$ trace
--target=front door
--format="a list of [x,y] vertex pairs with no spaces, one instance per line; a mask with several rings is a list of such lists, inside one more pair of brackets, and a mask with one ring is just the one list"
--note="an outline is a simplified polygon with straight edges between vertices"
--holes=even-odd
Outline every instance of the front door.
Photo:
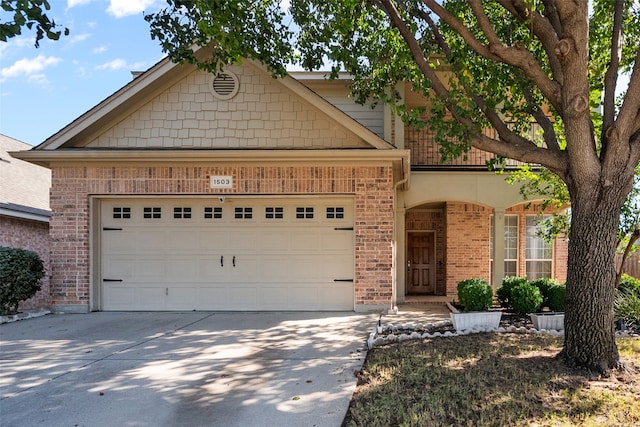
[[407,265],[408,273],[407,277],[409,294],[435,294],[436,289],[435,270],[435,232],[409,232],[407,240]]

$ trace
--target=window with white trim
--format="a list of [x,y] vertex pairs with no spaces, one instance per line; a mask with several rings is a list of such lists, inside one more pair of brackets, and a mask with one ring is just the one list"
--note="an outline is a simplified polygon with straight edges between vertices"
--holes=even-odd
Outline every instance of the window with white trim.
[[526,228],[525,255],[526,275],[527,279],[532,280],[539,278],[551,277],[552,273],[553,247],[551,243],[547,242],[537,234],[540,229],[539,222],[544,219],[548,218],[548,216],[526,215]]
[[[505,276],[518,276],[518,215],[504,215],[504,272]],[[491,269],[493,273],[493,249],[495,229],[494,217],[493,214],[491,220],[490,243],[490,253]]]

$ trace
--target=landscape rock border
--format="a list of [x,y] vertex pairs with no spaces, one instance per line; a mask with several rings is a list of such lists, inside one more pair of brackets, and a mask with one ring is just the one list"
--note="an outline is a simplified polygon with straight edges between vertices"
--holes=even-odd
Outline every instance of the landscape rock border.
[[[546,334],[556,336],[564,336],[564,330],[540,330],[533,328],[510,326],[491,329],[474,329],[459,331],[451,330],[419,333],[419,330],[437,329],[442,328],[452,327],[452,322],[449,320],[425,324],[413,324],[395,325],[391,323],[384,325],[379,325],[377,322],[367,340],[368,349],[389,344],[411,340],[431,338],[443,338],[474,334],[486,332],[503,333],[532,334]],[[616,331],[616,338],[624,338],[637,337],[637,334],[631,334],[626,331]],[[404,332],[398,333],[400,331],[414,331],[409,333]]]
[[13,322],[39,317],[46,315],[51,314],[51,310],[44,309],[42,310],[30,310],[22,312],[12,315],[4,315],[0,316],[0,324],[10,323]]

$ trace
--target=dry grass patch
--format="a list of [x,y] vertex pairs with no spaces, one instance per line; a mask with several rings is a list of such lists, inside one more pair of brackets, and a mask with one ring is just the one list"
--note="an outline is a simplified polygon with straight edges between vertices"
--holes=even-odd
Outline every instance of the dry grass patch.
[[488,333],[462,336],[411,341],[372,349],[368,354],[362,371],[358,373],[359,383],[344,422],[345,426],[615,426],[640,426],[640,339],[619,339],[619,350],[627,365],[627,371],[617,371],[609,378],[593,377],[584,372],[568,369],[557,356],[562,346],[561,338],[539,335],[499,334]]

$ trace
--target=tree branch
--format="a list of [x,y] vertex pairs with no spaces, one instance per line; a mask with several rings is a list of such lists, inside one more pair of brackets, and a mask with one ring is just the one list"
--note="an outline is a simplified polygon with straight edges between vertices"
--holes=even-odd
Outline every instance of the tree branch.
[[624,4],[625,0],[616,0],[614,8],[613,34],[612,36],[609,66],[605,74],[604,85],[603,115],[602,134],[601,138],[603,147],[602,152],[606,151],[607,138],[606,135],[609,128],[613,123],[615,119],[615,93],[621,55],[622,23],[622,17],[624,9]]
[[557,140],[557,136],[554,129],[553,124],[549,118],[540,107],[535,103],[532,92],[526,86],[523,90],[530,114],[534,117],[536,121],[543,129],[543,138],[548,149],[556,151],[560,151],[560,147]]
[[[564,74],[560,62],[555,54],[555,49],[559,39],[559,34],[562,34],[560,22],[554,5],[549,6],[549,12],[550,18],[546,18],[534,10],[531,10],[529,4],[521,0],[498,0],[498,2],[518,20],[523,23],[530,19],[532,24],[531,28],[533,33],[544,47],[554,79],[562,85],[564,78]],[[545,7],[549,2],[545,1]],[[556,20],[556,25],[553,24]]]
[[486,46],[474,37],[468,29],[456,18],[434,0],[423,0],[424,4],[463,38],[468,45],[478,54],[490,60],[511,65],[523,70],[531,81],[538,86],[551,105],[558,111],[562,111],[561,104],[561,89],[559,84],[549,79],[546,73],[530,52],[525,49],[511,48],[505,46],[501,43],[492,43],[488,46]]
[[[512,132],[500,118],[496,112],[488,108],[482,98],[472,92],[469,88],[465,87],[467,93],[482,111],[497,131],[499,139],[492,139],[480,133],[472,134],[470,139],[473,146],[480,149],[525,162],[537,162],[562,176],[566,176],[566,161],[560,151],[554,153],[550,150],[538,147],[532,142]],[[411,53],[420,69],[431,82],[435,94],[443,99],[448,110],[457,121],[471,129],[475,128],[472,121],[460,115],[454,105],[447,99],[449,92],[431,67],[414,35],[404,21],[393,4],[390,0],[379,0],[378,6],[382,8],[389,17],[393,26],[396,27],[407,44]],[[426,20],[432,28],[444,52],[450,52],[448,45],[439,34],[438,29],[434,22],[428,16]]]
[[616,131],[622,133],[628,137],[637,132],[640,126],[640,47],[638,47],[635,58],[634,66],[630,78],[629,85],[617,118],[607,131],[609,134]]

